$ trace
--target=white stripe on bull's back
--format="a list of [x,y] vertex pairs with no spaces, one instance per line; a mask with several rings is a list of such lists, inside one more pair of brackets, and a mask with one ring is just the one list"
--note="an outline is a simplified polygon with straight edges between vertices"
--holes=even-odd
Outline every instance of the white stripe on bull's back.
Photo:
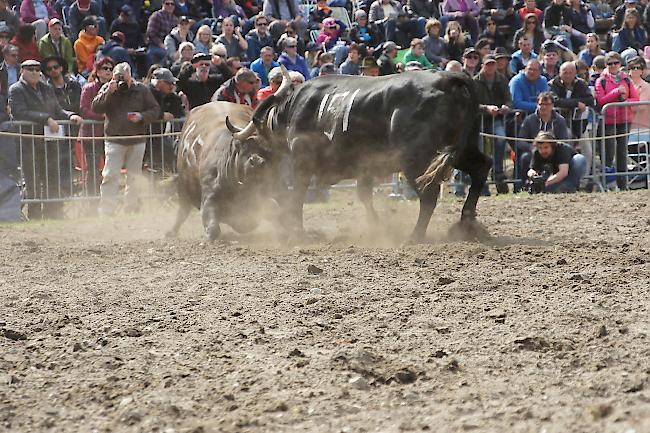
[[323,98],[319,107],[318,118],[319,123],[321,119],[326,105],[330,95],[328,92]]
[[348,130],[349,120],[350,111],[351,111],[354,100],[357,94],[359,93],[360,89],[357,89],[352,95],[347,105],[346,110],[344,114],[342,130],[345,132]]

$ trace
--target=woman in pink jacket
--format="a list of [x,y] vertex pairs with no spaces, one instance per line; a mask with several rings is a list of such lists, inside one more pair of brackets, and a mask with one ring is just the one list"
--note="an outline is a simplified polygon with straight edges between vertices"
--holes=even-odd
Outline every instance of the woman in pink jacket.
[[[603,111],[601,115],[605,117],[605,136],[619,136],[614,138],[606,138],[605,143],[605,165],[611,167],[616,159],[616,172],[627,172],[627,144],[629,131],[633,116],[631,107],[615,107]],[[619,53],[611,51],[606,56],[606,68],[595,82],[595,90],[598,106],[602,107],[609,103],[638,101],[639,99],[635,88],[631,80],[621,69],[621,57]],[[627,176],[617,176],[617,185],[620,190],[628,190]]]
[[[646,69],[646,60],[642,57],[637,57],[630,60],[627,65],[628,73],[635,88],[640,102],[650,102],[650,84],[643,79]],[[648,140],[650,136],[649,132],[639,132],[639,130],[645,130],[650,129],[650,105],[641,105],[637,107],[633,107],[632,131],[633,133],[632,137],[637,141]]]

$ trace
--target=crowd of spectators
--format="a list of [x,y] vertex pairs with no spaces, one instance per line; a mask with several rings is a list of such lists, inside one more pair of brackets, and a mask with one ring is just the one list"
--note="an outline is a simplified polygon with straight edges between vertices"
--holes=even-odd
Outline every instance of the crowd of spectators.
[[[461,71],[476,80],[487,128],[499,135],[512,135],[515,124],[522,138],[534,138],[539,131],[551,131],[559,138],[579,138],[586,131],[590,110],[610,102],[648,100],[647,63],[650,53],[647,36],[650,25],[650,7],[645,0],[624,0],[619,4],[597,0],[443,0],[321,0],[305,5],[295,0],[0,0],[0,90],[7,118],[35,120],[19,109],[13,90],[25,85],[32,70],[41,69],[39,87],[30,86],[41,100],[52,94],[57,105],[41,123],[72,116],[104,121],[105,115],[93,101],[113,76],[113,66],[127,64],[131,78],[154,96],[159,106],[154,121],[184,116],[189,110],[215,99],[255,106],[277,88],[279,64],[289,69],[295,84],[323,75],[334,74],[377,76],[424,69]],[[648,110],[619,109],[606,113],[606,135],[622,135],[633,127],[648,128]],[[608,139],[604,163],[623,171],[627,149],[625,136]],[[500,192],[506,191],[503,163],[506,140],[493,140],[496,158],[493,174]],[[533,148],[530,142],[517,143],[519,175],[525,177]],[[89,124],[80,129],[83,137],[101,137],[103,129]],[[593,152],[588,143],[573,146],[588,156]],[[100,177],[96,174],[88,176],[95,190]],[[621,176],[617,187],[625,189],[625,179]],[[92,154],[104,154],[102,146]],[[608,36],[601,40],[596,31]]]

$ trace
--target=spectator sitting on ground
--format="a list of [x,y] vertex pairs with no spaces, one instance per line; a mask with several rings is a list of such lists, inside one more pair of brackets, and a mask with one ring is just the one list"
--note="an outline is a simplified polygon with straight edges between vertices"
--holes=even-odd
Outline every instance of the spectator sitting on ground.
[[[531,140],[535,138],[540,131],[551,132],[557,139],[564,140],[570,138],[570,133],[565,120],[561,115],[554,111],[554,102],[555,96],[552,92],[544,91],[537,98],[537,107],[536,111],[525,118],[519,132],[519,137]],[[533,147],[531,142],[527,141],[518,141],[516,146],[518,151],[519,158],[518,162],[519,166],[519,173],[522,184],[525,182],[527,170],[530,164]]]
[[285,44],[284,50],[277,61],[281,64],[285,66],[286,69],[290,71],[292,70],[300,72],[303,76],[308,77],[309,75],[309,70],[304,58],[297,53],[297,41],[293,38],[287,38]]
[[368,56],[363,59],[361,67],[361,75],[364,76],[375,77],[379,76],[379,67],[376,61],[373,56]]
[[174,0],[163,0],[162,9],[156,11],[149,17],[146,34],[148,41],[148,47],[147,52],[149,65],[162,63],[168,54],[164,40],[171,31],[178,26],[179,20],[174,14],[175,6]]
[[186,95],[189,105],[189,110],[209,102],[212,95],[218,90],[224,79],[222,75],[217,73],[210,73],[211,65],[211,56],[203,54],[195,54],[191,63],[186,63],[182,65],[178,76],[178,89]]
[[479,39],[485,39],[489,42],[491,51],[499,47],[504,48],[506,45],[505,37],[501,33],[498,28],[495,20],[491,18],[487,18],[485,26],[485,31],[479,35]]
[[549,82],[559,74],[559,60],[558,49],[554,44],[550,43],[544,45],[543,49],[542,58],[541,65],[542,63],[542,75],[546,77]]
[[399,64],[395,65],[393,61],[396,57],[400,48],[393,41],[388,41],[383,44],[383,51],[378,60],[380,71],[380,76],[382,76],[394,74],[403,69],[403,65]]
[[19,53],[19,49],[15,45],[9,44],[3,48],[3,55],[4,59],[0,67],[0,93],[5,100],[6,98],[10,87],[19,80],[21,71],[20,64],[18,61]]
[[449,60],[449,55],[447,51],[446,43],[442,37],[440,37],[441,29],[441,23],[436,19],[430,19],[425,26],[425,30],[427,34],[422,40],[425,48],[424,53],[426,57],[431,63],[440,67],[443,69]]
[[20,3],[20,21],[25,24],[29,24],[34,25],[38,41],[47,33],[47,24],[51,18],[60,18],[53,5],[52,0],[23,0]]
[[[252,62],[250,69],[257,74],[261,81],[261,86],[264,88],[270,85],[269,79],[269,75],[270,71],[279,66],[279,63],[274,60],[274,53],[272,47],[263,47],[260,54],[260,58]],[[265,98],[257,98],[261,100]],[[265,89],[261,89],[261,91]]]
[[404,65],[412,61],[416,61],[420,63],[424,69],[430,69],[434,67],[434,66],[427,58],[424,54],[425,51],[424,46],[422,39],[416,38],[410,42],[410,49],[406,53],[402,62]]
[[510,64],[510,69],[513,74],[517,74],[524,69],[530,60],[537,59],[537,54],[532,51],[532,45],[530,39],[527,37],[523,36],[518,40],[518,45],[519,49],[512,54]]
[[595,33],[588,33],[586,41],[586,47],[578,53],[578,58],[582,61],[589,66],[591,66],[595,57],[600,55],[605,56],[605,51],[600,48],[600,40],[599,36]]
[[510,65],[511,57],[508,53],[506,49],[498,46],[494,53],[497,64],[497,71],[505,77],[509,81],[513,77],[513,73],[510,69]]
[[463,72],[472,79],[475,76],[479,69],[479,53],[475,48],[471,47],[466,49],[463,55]]
[[36,60],[40,62],[41,58],[36,41],[35,34],[35,30],[34,26],[30,24],[20,26],[17,34],[12,38],[11,43],[19,48],[19,61],[22,62],[26,60]]
[[179,53],[179,59],[175,62],[174,62],[170,68],[170,70],[175,77],[177,77],[181,67],[186,62],[191,62],[192,59],[195,53],[195,49],[194,45],[190,42],[184,42],[180,44]]
[[273,47],[273,40],[269,31],[269,21],[266,16],[260,14],[255,17],[254,22],[255,28],[246,34],[246,42],[248,43],[247,58],[252,61],[260,57],[260,51],[262,47],[267,46]]
[[120,8],[119,16],[112,22],[108,33],[112,34],[116,32],[122,32],[125,36],[125,46],[131,55],[134,51],[134,50],[144,45],[143,35],[140,29],[139,23],[135,20],[133,9],[127,3]]
[[80,114],[80,106],[81,86],[77,81],[69,79],[67,75],[67,66],[64,60],[59,57],[47,57],[41,62],[42,72],[46,79],[47,84],[52,88],[62,109],[69,113]]
[[49,32],[39,40],[38,45],[39,54],[43,58],[55,56],[59,56],[64,59],[66,64],[68,73],[73,73],[76,68],[74,52],[73,50],[71,41],[63,35],[63,29],[61,21],[57,18],[53,18],[48,24]]
[[367,15],[363,9],[358,9],[354,15],[355,21],[352,26],[349,35],[350,40],[359,44],[364,44],[369,47],[376,47],[382,39],[380,35],[376,23],[369,23]]
[[537,99],[539,94],[548,90],[548,84],[546,78],[541,75],[541,66],[538,60],[532,58],[528,63],[523,71],[521,71],[510,80],[509,84],[510,92],[512,96],[514,109],[526,111],[529,114],[534,112],[537,108]]
[[236,57],[243,58],[246,56],[246,52],[248,48],[248,44],[242,35],[240,26],[235,26],[235,23],[231,17],[226,17],[222,23],[222,34],[217,38],[217,42],[224,45],[227,53],[226,57]]
[[269,85],[262,88],[257,92],[257,98],[260,103],[269,96],[275,93],[283,81],[283,77],[282,72],[280,67],[273,67],[268,74],[267,80]]
[[195,52],[198,53],[209,54],[211,49],[213,45],[212,35],[212,31],[208,25],[202,25],[198,30],[196,36],[194,40]]
[[229,79],[234,76],[230,70],[226,62],[227,58],[227,52],[225,47],[221,44],[214,44],[211,50],[211,56],[210,75],[221,75],[224,81]]
[[338,75],[339,71],[333,63],[324,63],[320,68],[319,72],[319,76],[334,75]]
[[98,47],[104,44],[104,39],[98,35],[98,27],[94,17],[86,17],[82,22],[82,26],[83,30],[79,33],[79,37],[74,44],[74,49],[77,59],[77,69],[79,73],[85,77],[88,77],[90,70],[88,66],[89,62],[91,62]]
[[580,180],[585,173],[587,165],[587,159],[582,155],[577,153],[571,145],[555,141],[555,135],[549,131],[540,131],[535,137],[534,148],[527,175],[530,180],[538,176],[548,176],[544,184],[546,193],[573,193],[577,192]]
[[182,42],[191,42],[194,40],[194,36],[190,29],[191,24],[188,17],[184,16],[179,18],[179,24],[164,38],[164,43],[167,57],[172,62],[176,61],[179,57],[178,51]]
[[565,118],[571,127],[572,135],[575,138],[581,138],[587,126],[587,114],[586,110],[590,107],[594,107],[595,103],[594,98],[589,88],[588,83],[577,77],[577,70],[574,62],[567,62],[562,65],[558,76],[549,82],[549,88],[558,98],[555,102],[555,106],[563,111]]
[[445,32],[445,40],[447,52],[450,60],[460,61],[465,48],[473,45],[469,37],[466,37],[461,28],[460,24],[455,21],[450,21],[447,25]]
[[258,85],[258,79],[254,72],[246,68],[241,68],[234,77],[227,81],[216,91],[212,97],[212,101],[222,101],[251,106],[254,110],[258,103],[257,97]]
[[77,39],[79,33],[82,29],[82,20],[88,16],[93,16],[97,22],[99,27],[99,34],[104,35],[106,32],[106,23],[102,12],[100,3],[94,0],[78,0],[73,3],[68,12],[68,20],[70,28],[70,35],[73,42]]
[[360,75],[360,51],[359,47],[356,43],[352,43],[349,47],[347,60],[341,64],[340,69],[340,73],[343,75]]

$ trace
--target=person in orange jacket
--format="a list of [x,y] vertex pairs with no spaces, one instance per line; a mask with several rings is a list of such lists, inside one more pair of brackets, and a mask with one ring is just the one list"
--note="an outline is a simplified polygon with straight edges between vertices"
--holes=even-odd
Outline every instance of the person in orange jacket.
[[77,61],[78,72],[87,78],[89,72],[88,64],[93,64],[88,62],[89,58],[93,58],[95,53],[100,45],[104,45],[105,41],[102,37],[98,36],[98,22],[91,16],[87,16],[82,22],[81,26],[83,30],[79,33],[79,37],[74,44],[74,50],[76,55]]

